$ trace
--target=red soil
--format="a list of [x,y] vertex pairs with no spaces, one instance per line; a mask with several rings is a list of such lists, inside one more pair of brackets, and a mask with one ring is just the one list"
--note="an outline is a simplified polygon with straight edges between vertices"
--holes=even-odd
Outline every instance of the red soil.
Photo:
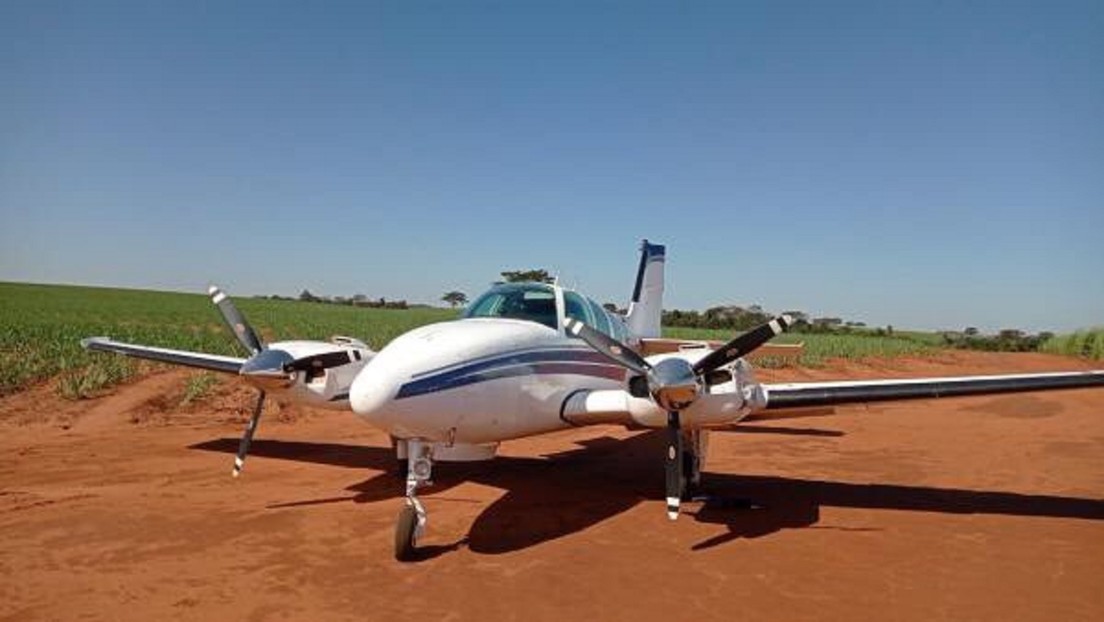
[[[505,444],[497,460],[481,465],[440,465],[426,498],[431,520],[424,561],[403,565],[392,560],[392,528],[401,493],[387,437],[347,415],[289,407],[267,410],[243,478],[230,478],[231,460],[253,393],[231,380],[201,404],[177,407],[187,372],[157,373],[97,400],[68,404],[42,387],[0,400],[0,620],[325,619],[572,619],[997,620],[1092,620],[1104,618],[1104,390],[1093,389],[878,404],[815,410],[752,421],[712,436],[705,486],[715,494],[753,499],[754,509],[691,502],[678,523],[667,522],[662,501],[662,443],[658,435],[604,427],[580,429]],[[761,372],[764,381],[1086,369],[1082,362],[1051,356],[952,352],[928,358]]]

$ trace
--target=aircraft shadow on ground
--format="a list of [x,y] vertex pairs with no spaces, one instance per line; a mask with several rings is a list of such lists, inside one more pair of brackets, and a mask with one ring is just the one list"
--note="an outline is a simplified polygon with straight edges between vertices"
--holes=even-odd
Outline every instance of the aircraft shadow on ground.
[[[434,470],[434,486],[425,490],[424,499],[432,508],[433,496],[469,480],[506,491],[478,515],[464,541],[435,548],[431,556],[454,550],[462,544],[479,553],[496,554],[519,550],[578,532],[648,501],[662,501],[664,433],[647,431],[624,440],[604,437],[583,441],[578,448],[540,458],[500,457],[488,463],[439,463]],[[904,510],[958,514],[987,514],[1104,520],[1104,500],[1056,496],[883,484],[858,484],[794,478],[706,472],[702,483],[711,500],[688,504],[685,519],[726,526],[728,531],[692,546],[698,551],[738,539],[762,537],[787,528],[801,528],[817,525],[821,506]],[[328,443],[294,442],[258,439],[252,444],[251,455],[382,472],[346,488],[348,494],[275,504],[271,508],[298,507],[337,502],[368,503],[400,498],[405,492],[396,472],[397,462],[391,448]],[[239,439],[224,438],[197,444],[190,448],[234,454]],[[836,436],[831,431],[813,430],[811,436]],[[800,434],[802,429],[782,428],[782,434]],[[657,521],[666,519],[657,508]]]

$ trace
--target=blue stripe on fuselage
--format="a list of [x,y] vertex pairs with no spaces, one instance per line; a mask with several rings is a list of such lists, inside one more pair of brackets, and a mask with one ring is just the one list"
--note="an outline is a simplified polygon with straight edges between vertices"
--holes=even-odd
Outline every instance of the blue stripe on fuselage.
[[591,362],[607,364],[612,363],[607,357],[587,347],[575,348],[554,347],[556,348],[527,349],[504,353],[500,353],[414,374],[413,379],[443,378],[472,373],[484,369],[506,365],[551,361]]
[[561,349],[527,350],[489,357],[451,367],[439,368],[446,370],[435,374],[433,370],[413,375],[412,381],[403,385],[396,394],[397,399],[446,390],[492,379],[539,373],[568,373],[614,379],[624,379],[625,370],[601,354],[589,349]]
[[[416,379],[441,372],[460,370],[472,366],[496,362],[500,360],[525,355],[529,355],[541,353],[558,353],[568,358],[578,355],[596,354],[594,350],[581,344],[577,346],[558,344],[539,347],[529,347],[507,352],[497,352],[493,354],[466,360],[456,363],[427,370],[413,374],[412,378]],[[608,358],[603,361],[609,362]]]

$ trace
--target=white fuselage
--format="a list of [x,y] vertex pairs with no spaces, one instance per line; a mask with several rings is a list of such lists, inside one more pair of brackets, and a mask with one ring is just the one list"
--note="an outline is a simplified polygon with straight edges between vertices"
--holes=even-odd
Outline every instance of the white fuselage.
[[[535,322],[509,319],[470,318],[421,327],[400,336],[372,358],[358,373],[349,392],[350,407],[363,419],[399,439],[415,438],[451,445],[490,444],[578,425],[617,423],[649,427],[664,427],[667,413],[648,397],[632,397],[627,389],[630,372],[579,340]],[[682,414],[686,427],[705,428],[734,423],[750,412],[755,401],[748,389],[755,387],[745,366],[736,365],[730,381],[708,387],[699,400]],[[651,362],[677,356],[696,361],[705,351],[649,356]]]
[[489,443],[556,430],[571,425],[560,416],[566,397],[579,390],[625,389],[628,372],[582,342],[546,326],[528,321],[499,318],[472,318],[429,325],[408,332],[387,345],[359,372],[350,389],[350,402],[354,411],[368,422],[400,438],[419,438],[437,442],[475,444]]

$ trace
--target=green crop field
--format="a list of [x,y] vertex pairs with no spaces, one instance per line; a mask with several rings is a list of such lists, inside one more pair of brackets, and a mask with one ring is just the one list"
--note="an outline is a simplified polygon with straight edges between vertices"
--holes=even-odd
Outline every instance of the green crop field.
[[[0,395],[11,393],[37,381],[62,375],[61,392],[75,397],[124,380],[134,372],[134,363],[126,358],[86,352],[78,345],[81,337],[108,336],[118,340],[172,348],[240,356],[245,355],[206,295],[87,287],[0,283]],[[391,310],[235,297],[235,303],[266,341],[295,338],[324,339],[339,333],[361,339],[377,350],[396,336],[419,325],[455,318],[458,312],[444,309]]]
[[1104,328],[1097,328],[1053,337],[1042,344],[1039,350],[1050,353],[1084,357],[1099,360],[1104,359]]
[[[82,397],[127,379],[136,371],[133,359],[86,352],[78,345],[81,337],[108,336],[118,340],[179,349],[245,356],[215,308],[206,295],[88,287],[0,283],[0,395],[12,393],[36,382],[60,376],[58,391],[68,397]],[[397,336],[419,325],[456,318],[458,311],[427,308],[393,310],[241,297],[234,301],[266,341],[296,338],[327,339],[333,335],[346,335],[361,339],[377,350]],[[829,358],[889,357],[927,353],[938,347],[939,335],[900,332],[892,336],[877,336],[870,333],[781,335],[778,343],[805,342],[801,364],[816,365]],[[733,336],[725,331],[677,328],[665,330],[665,337],[727,340]]]
[[[936,334],[904,332],[889,336],[879,336],[869,332],[856,332],[851,334],[793,333],[779,335],[771,343],[804,343],[804,349],[799,363],[805,365],[821,365],[826,359],[835,358],[857,359],[873,357],[895,357],[929,353],[937,349],[942,339]],[[674,338],[708,340],[728,340],[735,336],[731,332],[720,330],[673,327],[664,330],[665,336]]]

